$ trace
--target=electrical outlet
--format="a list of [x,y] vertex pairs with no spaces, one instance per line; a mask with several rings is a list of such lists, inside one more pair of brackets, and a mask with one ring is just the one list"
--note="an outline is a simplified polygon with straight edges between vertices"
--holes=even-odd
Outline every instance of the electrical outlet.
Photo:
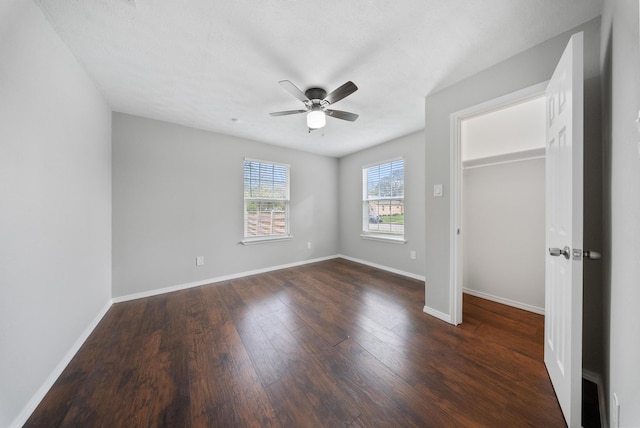
[[197,256],[196,259],[196,266],[200,266],[204,265],[204,256]]
[[412,260],[416,260],[416,252],[417,251],[413,250],[411,251],[410,252],[410,259]]
[[307,249],[311,249],[311,242],[307,242],[306,247]]
[[612,419],[612,428],[619,428],[620,426],[620,406],[618,398],[616,393],[613,393],[613,405],[612,414],[613,412]]

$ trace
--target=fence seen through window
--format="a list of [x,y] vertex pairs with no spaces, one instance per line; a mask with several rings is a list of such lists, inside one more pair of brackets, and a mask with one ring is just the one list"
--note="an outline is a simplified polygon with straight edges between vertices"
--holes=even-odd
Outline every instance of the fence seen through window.
[[244,166],[244,238],[289,236],[289,165],[245,159]]

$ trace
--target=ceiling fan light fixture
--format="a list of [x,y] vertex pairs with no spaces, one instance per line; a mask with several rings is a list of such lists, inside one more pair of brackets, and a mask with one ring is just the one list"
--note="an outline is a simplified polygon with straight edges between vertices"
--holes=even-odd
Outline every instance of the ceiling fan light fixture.
[[311,110],[307,115],[307,124],[310,129],[318,129],[324,127],[326,124],[326,118],[325,113],[321,110]]

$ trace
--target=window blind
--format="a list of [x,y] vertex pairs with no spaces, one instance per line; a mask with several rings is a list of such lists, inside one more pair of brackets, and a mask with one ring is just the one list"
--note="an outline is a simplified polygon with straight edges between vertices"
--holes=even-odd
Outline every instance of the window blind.
[[244,159],[244,238],[269,237],[280,237],[289,235],[289,165],[246,159]]
[[404,160],[400,159],[363,168],[363,232],[373,234],[404,235]]

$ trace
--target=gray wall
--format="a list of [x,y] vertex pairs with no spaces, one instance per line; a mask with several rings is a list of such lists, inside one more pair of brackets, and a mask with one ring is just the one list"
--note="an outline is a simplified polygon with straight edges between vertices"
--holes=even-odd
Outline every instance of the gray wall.
[[467,168],[463,170],[462,208],[463,284],[465,292],[540,313],[544,312],[545,269],[545,158],[534,158]]
[[[416,277],[423,278],[425,257],[424,244],[424,228],[425,222],[424,209],[424,132],[420,131],[354,154],[341,158],[339,163],[340,185],[340,216],[340,250],[343,255],[411,274]],[[401,244],[361,239],[362,227],[362,167],[376,163],[392,160],[401,157],[405,159],[405,236],[406,244]],[[416,251],[416,260],[410,260],[410,254],[412,250]]]
[[[291,150],[247,140],[114,112],[113,119],[113,294],[114,298],[266,268],[338,254],[338,217],[337,197],[338,159]],[[294,240],[245,246],[239,244],[243,237],[243,160],[245,156],[256,159],[291,164],[291,230]],[[205,256],[205,265],[196,267],[195,256]],[[311,249],[305,247],[310,241]]]
[[605,317],[605,358],[608,399],[610,406],[610,416],[614,412],[612,395],[617,394],[620,404],[620,427],[640,427],[640,370],[637,365],[640,360],[640,312],[638,308],[640,301],[640,156],[639,137],[635,122],[640,108],[640,56],[638,2],[629,0],[605,0],[602,21],[603,114],[605,198],[605,244],[603,261],[605,265],[604,297]]
[[[600,20],[596,19],[523,52],[446,89],[427,96],[425,106],[426,146],[425,161],[427,190],[437,183],[444,183],[444,198],[426,197],[426,216],[429,220],[426,224],[426,308],[449,315],[450,277],[450,242],[449,235],[451,215],[450,210],[450,114],[545,81],[549,79],[571,35],[584,30],[585,92],[585,161],[588,166],[593,162],[592,156],[599,156],[601,146],[600,109]],[[601,275],[597,272],[592,273],[585,271],[585,321],[583,346],[584,366],[592,371],[601,372],[601,293]],[[600,205],[597,200],[601,187],[599,166],[597,162],[593,174],[585,177],[585,212],[597,220],[601,214]],[[585,225],[585,247],[595,249],[600,241],[601,230],[597,221],[586,220]],[[585,270],[594,269],[592,265]],[[595,230],[586,230],[591,226]]]
[[0,7],[0,426],[5,427],[23,422],[55,379],[96,319],[103,314],[110,303],[111,267],[111,113],[101,95],[35,5],[31,1],[5,0]]

